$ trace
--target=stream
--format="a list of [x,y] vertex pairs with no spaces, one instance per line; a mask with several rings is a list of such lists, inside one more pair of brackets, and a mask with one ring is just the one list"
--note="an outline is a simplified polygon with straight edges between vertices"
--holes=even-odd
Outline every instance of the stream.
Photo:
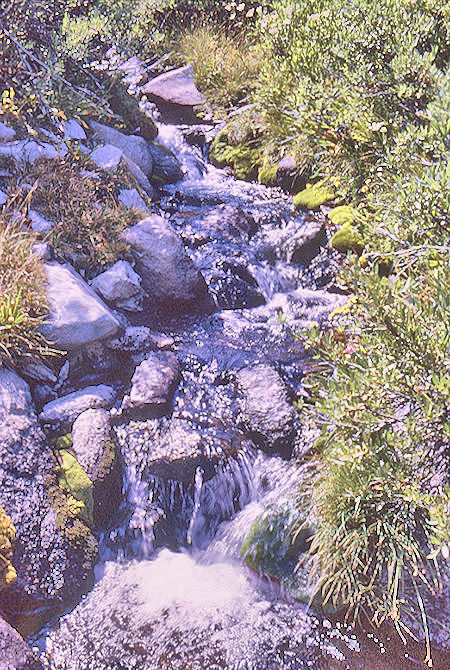
[[48,670],[212,670],[220,668],[256,670],[291,668],[394,670],[421,667],[424,653],[420,646],[405,648],[386,632],[382,639],[371,629],[356,631],[299,601],[276,580],[256,574],[240,560],[240,548],[254,521],[266,510],[296,501],[299,481],[306,481],[312,466],[307,455],[314,438],[290,404],[305,392],[302,382],[308,357],[287,332],[325,321],[332,310],[346,302],[333,285],[339,260],[327,245],[328,234],[322,222],[294,213],[291,200],[279,190],[239,181],[207,163],[201,148],[187,143],[180,128],[161,125],[159,141],[175,153],[186,175],[182,182],[163,187],[159,214],[169,217],[207,283],[215,307],[205,314],[177,316],[145,313],[135,317],[134,326],[147,325],[167,335],[181,365],[181,379],[174,396],[171,415],[116,424],[115,431],[123,462],[123,500],[116,522],[99,537],[101,561],[96,570],[96,586],[73,608],[31,640]]

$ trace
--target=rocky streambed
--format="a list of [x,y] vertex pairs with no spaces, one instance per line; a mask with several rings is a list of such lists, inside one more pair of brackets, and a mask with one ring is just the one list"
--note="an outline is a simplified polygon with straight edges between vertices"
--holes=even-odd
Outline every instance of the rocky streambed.
[[[280,190],[239,181],[207,162],[208,129],[201,125],[159,124],[155,144],[93,122],[89,133],[76,138],[99,170],[114,170],[124,160],[140,185],[140,190],[123,189],[118,196],[140,216],[122,235],[132,254],[91,278],[75,262],[61,264],[43,242],[51,312],[44,334],[69,352],[57,373],[37,362],[19,375],[0,367],[1,504],[14,523],[17,535],[12,561],[17,571],[17,584],[1,594],[2,611],[31,642],[35,657],[22,649],[21,667],[72,670],[218,668],[415,668],[422,649],[401,648],[359,630],[357,634],[330,615],[310,609],[306,562],[304,584],[287,579],[308,544],[285,542],[300,482],[306,482],[314,466],[311,450],[316,434],[294,407],[294,401],[306,393],[302,384],[308,355],[287,331],[325,322],[330,312],[346,302],[333,283],[339,259],[330,247],[324,211],[309,215],[295,213],[291,199]],[[176,82],[177,99],[164,101],[176,116],[184,102],[179,91],[188,86],[187,107],[197,103],[185,68]],[[250,533],[261,532],[260,548],[244,562],[240,556]],[[26,150],[8,137],[0,152]],[[11,629],[7,642],[13,655],[15,634]],[[54,144],[54,152],[64,152],[64,143]],[[153,177],[157,172],[159,189],[156,196]]]

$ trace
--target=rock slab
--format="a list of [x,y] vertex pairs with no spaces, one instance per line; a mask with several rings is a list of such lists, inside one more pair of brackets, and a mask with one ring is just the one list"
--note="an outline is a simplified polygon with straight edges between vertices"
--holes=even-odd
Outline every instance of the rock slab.
[[41,329],[42,334],[59,349],[70,351],[76,350],[87,344],[113,336],[120,330],[120,324],[112,313],[93,291],[74,270],[69,264],[50,263],[45,265],[45,270],[48,284],[47,293],[50,309],[49,317]]

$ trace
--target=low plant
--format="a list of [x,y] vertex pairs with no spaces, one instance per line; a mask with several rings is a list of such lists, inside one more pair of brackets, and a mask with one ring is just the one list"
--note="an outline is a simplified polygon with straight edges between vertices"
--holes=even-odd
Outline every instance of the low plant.
[[0,216],[0,357],[13,364],[19,364],[29,357],[46,356],[55,353],[39,332],[39,327],[46,317],[48,308],[45,290],[45,275],[41,262],[33,252],[33,245],[36,241],[36,235],[24,228],[22,220],[14,220],[12,214],[4,211]]
[[136,220],[135,212],[116,202],[117,190],[127,184],[134,187],[134,182],[124,168],[113,176],[106,173],[97,178],[88,174],[82,175],[79,162],[69,155],[67,159],[59,161],[38,161],[28,170],[27,177],[34,185],[31,204],[56,223],[48,237],[57,256],[62,260],[66,260],[85,270],[88,275],[126,255],[128,246],[120,238],[121,231]]
[[196,82],[199,88],[207,97],[208,101],[213,107],[216,115],[223,118],[224,113],[243,103],[255,85],[255,81],[261,66],[261,55],[257,47],[244,34],[232,35],[225,31],[224,27],[215,23],[203,22],[180,34],[175,43],[175,47],[185,61],[193,64]]

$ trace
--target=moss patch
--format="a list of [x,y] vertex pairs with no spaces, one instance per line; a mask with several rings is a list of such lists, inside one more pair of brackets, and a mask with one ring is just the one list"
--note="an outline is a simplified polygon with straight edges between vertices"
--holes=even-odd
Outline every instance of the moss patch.
[[8,516],[2,507],[0,505],[0,592],[15,583],[17,576],[16,571],[11,562],[12,556],[12,546],[15,539],[15,529],[10,518]]
[[321,186],[312,186],[300,191],[294,198],[294,205],[296,209],[307,210],[317,210],[322,205],[332,200],[336,196],[332,188]]
[[349,206],[344,205],[333,208],[328,214],[328,217],[333,224],[342,226],[346,223],[352,223],[356,220],[357,216],[357,211],[353,208]]
[[331,243],[332,247],[342,252],[346,252],[351,250],[361,254],[364,247],[364,242],[360,234],[354,226],[351,223],[347,222],[332,236]]
[[308,549],[308,539],[312,536],[312,531],[308,528],[295,532],[299,525],[298,520],[298,509],[289,501],[279,507],[266,510],[252,525],[242,545],[240,555],[250,568],[261,573],[270,575],[277,578],[282,578],[293,574],[297,560],[298,555]]
[[258,170],[258,181],[262,184],[269,186],[275,186],[277,183],[277,164],[271,164],[273,165],[264,166]]
[[227,129],[226,128],[218,133],[213,142],[210,151],[210,159],[212,163],[219,167],[231,166],[237,179],[247,180],[251,180],[256,178],[258,171],[258,165],[260,161],[260,148],[253,146],[251,141],[234,144],[231,143]]
[[91,480],[70,451],[64,449],[59,451],[59,455],[61,460],[61,470],[59,475],[58,486],[69,494],[67,502],[74,512],[78,516],[88,524],[93,526],[93,485]]

